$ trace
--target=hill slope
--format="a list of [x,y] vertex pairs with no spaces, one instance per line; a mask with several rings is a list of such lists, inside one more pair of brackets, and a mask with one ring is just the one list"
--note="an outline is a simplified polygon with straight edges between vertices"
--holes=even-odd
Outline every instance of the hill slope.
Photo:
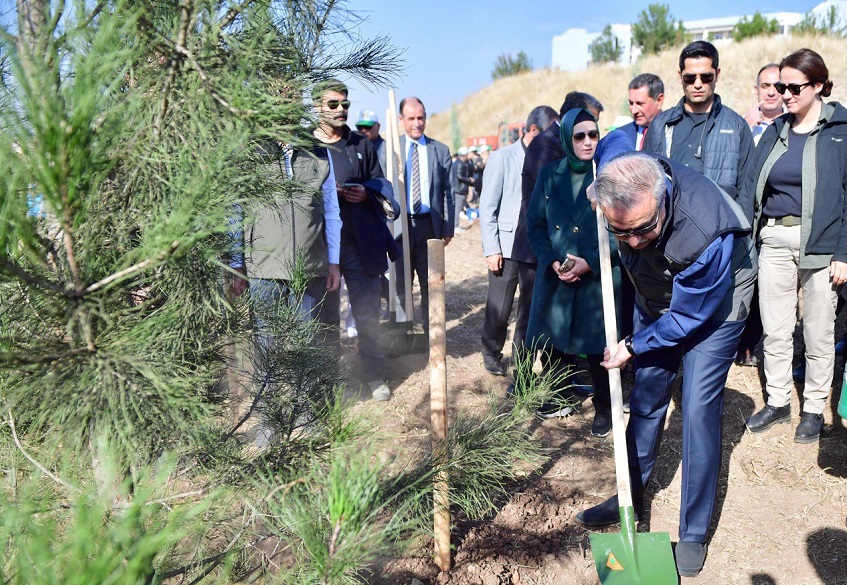
[[[501,79],[456,103],[463,137],[496,134],[499,122],[524,121],[532,107],[547,104],[558,110],[566,94],[573,90],[585,91],[597,97],[605,107],[600,119],[601,128],[607,128],[618,115],[629,115],[627,85],[635,75],[644,72],[656,73],[664,80],[666,88],[665,108],[674,104],[683,96],[677,72],[680,47],[659,54],[643,58],[631,67],[617,66],[593,66],[584,71],[572,72],[544,69]],[[826,62],[835,85],[831,99],[844,103],[847,98],[847,40],[828,37],[802,37],[780,36],[748,39],[739,43],[719,44],[721,73],[716,90],[725,104],[742,114],[754,104],[753,86],[756,74],[762,65],[778,61],[790,52],[806,46],[820,53]],[[426,133],[450,146],[450,110],[430,116]]]

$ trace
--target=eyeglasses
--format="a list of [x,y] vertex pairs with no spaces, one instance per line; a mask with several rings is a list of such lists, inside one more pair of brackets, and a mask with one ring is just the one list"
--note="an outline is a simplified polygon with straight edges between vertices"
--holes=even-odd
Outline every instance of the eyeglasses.
[[697,78],[699,77],[703,84],[708,84],[712,83],[715,79],[716,73],[702,73],[700,74],[684,74],[681,76],[683,81],[686,85],[690,85],[694,84]]
[[605,215],[603,217],[605,229],[616,237],[621,239],[625,239],[634,236],[640,236],[654,230],[657,226],[659,222],[661,213],[662,205],[657,206],[656,214],[653,220],[648,223],[630,230],[621,230],[610,225]]
[[813,82],[808,82],[801,84],[787,84],[780,82],[775,82],[774,86],[776,90],[780,95],[784,94],[787,89],[792,95],[797,96],[799,95],[804,87],[811,85],[813,85]]
[[591,140],[599,140],[599,134],[597,130],[592,130],[587,132],[577,132],[572,135],[573,140],[577,142],[581,142],[587,137]]
[[344,110],[348,110],[351,104],[349,100],[329,100],[325,103],[330,110],[336,110],[340,105]]

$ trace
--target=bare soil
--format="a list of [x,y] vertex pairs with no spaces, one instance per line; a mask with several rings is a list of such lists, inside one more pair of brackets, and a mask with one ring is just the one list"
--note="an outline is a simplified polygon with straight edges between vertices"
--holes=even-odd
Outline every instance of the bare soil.
[[[732,366],[725,390],[723,457],[719,496],[705,568],[697,579],[682,578],[680,583],[778,585],[847,584],[847,431],[834,409],[840,394],[841,374],[838,362],[831,407],[825,412],[826,432],[818,444],[804,445],[793,443],[793,432],[799,418],[802,383],[792,401],[792,425],[777,425],[757,436],[746,431],[744,420],[764,404],[760,369]],[[377,585],[409,585],[415,578],[426,585],[453,585],[598,584],[587,531],[575,522],[576,513],[615,494],[612,436],[600,440],[589,434],[593,411],[590,401],[585,401],[582,411],[566,419],[538,420],[533,426],[534,437],[545,447],[546,460],[536,471],[511,489],[511,498],[490,517],[478,522],[453,522],[453,569],[441,574],[431,559],[431,543],[423,543],[420,550],[378,563],[368,581]],[[509,379],[490,375],[483,368],[479,342],[488,283],[477,223],[456,236],[446,249],[447,283],[446,294],[449,410],[482,408],[491,389],[504,398]],[[429,375],[426,353],[392,359],[389,383],[394,395],[389,403],[372,403],[360,387],[356,409],[374,420],[390,452],[397,444],[410,448],[429,440]],[[681,423],[678,389],[667,420],[660,456],[648,490],[649,530],[669,532],[674,543],[677,539],[680,498]],[[355,342],[347,341],[344,358],[356,373]]]

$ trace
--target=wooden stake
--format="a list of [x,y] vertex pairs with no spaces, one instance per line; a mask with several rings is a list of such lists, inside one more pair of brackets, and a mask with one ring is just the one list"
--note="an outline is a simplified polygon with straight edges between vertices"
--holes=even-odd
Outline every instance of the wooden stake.
[[[446,464],[447,408],[445,282],[444,242],[440,239],[432,239],[427,241],[429,300],[430,392],[433,451],[435,455],[435,464],[442,467]],[[449,487],[446,470],[442,470],[436,475],[434,483],[434,550],[435,562],[441,571],[447,571],[451,568],[450,537]]]

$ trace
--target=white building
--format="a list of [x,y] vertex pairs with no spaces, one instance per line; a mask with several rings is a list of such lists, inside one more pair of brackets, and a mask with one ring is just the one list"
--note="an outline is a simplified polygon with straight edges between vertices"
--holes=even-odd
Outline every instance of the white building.
[[[573,28],[553,37],[551,67],[568,71],[574,71],[586,68],[591,60],[589,46],[602,32],[589,32],[585,29]],[[683,25],[687,33],[693,40],[702,39],[714,41],[720,44],[731,41],[733,27],[744,18],[751,19],[753,15],[744,15],[685,21]],[[631,64],[640,56],[640,50],[632,45],[631,24],[611,24],[612,32],[618,38],[623,49],[621,57],[618,62],[622,64]],[[840,27],[847,27],[847,0],[826,0],[809,11],[820,21],[827,16],[833,5],[838,12]],[[761,15],[767,20],[775,19],[780,24],[780,34],[786,34],[805,17],[804,13],[786,12],[774,12]]]

